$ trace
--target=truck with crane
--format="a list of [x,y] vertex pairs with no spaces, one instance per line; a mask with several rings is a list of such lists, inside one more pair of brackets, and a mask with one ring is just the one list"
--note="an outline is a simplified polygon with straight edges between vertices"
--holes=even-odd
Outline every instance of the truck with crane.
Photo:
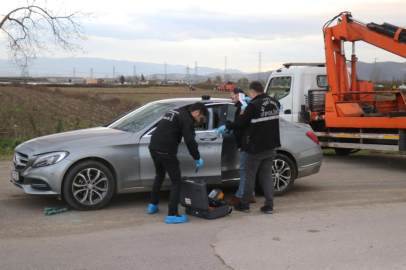
[[[323,29],[326,63],[286,63],[283,68],[279,69],[271,74],[266,87],[267,94],[279,100],[281,105],[280,112],[280,117],[293,122],[300,122],[309,124],[318,136],[321,146],[325,148],[334,148],[337,155],[347,155],[362,149],[379,150],[406,151],[406,104],[402,92],[394,87],[390,90],[374,91],[373,83],[366,81],[358,81],[356,70],[355,42],[362,41],[402,57],[406,58],[406,29],[386,23],[379,25],[375,23],[366,24],[354,19],[350,12],[342,12],[324,25]],[[352,54],[350,60],[346,59],[344,47],[345,42],[352,42]],[[347,61],[351,63],[351,73],[347,68]],[[334,26],[329,26],[335,19],[338,23]]]

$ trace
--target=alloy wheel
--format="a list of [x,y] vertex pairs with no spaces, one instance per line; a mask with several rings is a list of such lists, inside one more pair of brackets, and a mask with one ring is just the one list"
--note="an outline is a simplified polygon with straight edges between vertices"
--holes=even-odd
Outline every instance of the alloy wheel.
[[275,191],[280,191],[286,188],[289,184],[292,178],[292,174],[291,169],[288,163],[281,159],[275,159],[273,163],[272,170],[272,172],[274,180],[274,185]]
[[75,177],[72,183],[72,193],[74,197],[79,203],[87,205],[93,205],[99,203],[106,196],[109,187],[107,178],[105,174],[101,170],[94,168],[87,168],[78,173]]

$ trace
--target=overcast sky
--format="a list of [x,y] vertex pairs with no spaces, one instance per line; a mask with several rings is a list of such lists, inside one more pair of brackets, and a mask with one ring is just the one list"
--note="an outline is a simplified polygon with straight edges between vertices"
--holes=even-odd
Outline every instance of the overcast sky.
[[[200,66],[224,69],[227,55],[227,68],[239,69],[244,72],[257,72],[259,67],[259,52],[262,52],[262,72],[278,68],[285,62],[324,62],[324,47],[322,35],[323,24],[342,11],[350,11],[355,19],[365,22],[374,22],[380,24],[386,22],[399,26],[406,27],[406,0],[341,0],[337,1],[323,0],[247,1],[204,0],[199,2],[174,0],[168,1],[145,0],[141,1],[127,0],[101,1],[69,0],[63,1],[49,0],[46,5],[70,12],[79,11],[93,13],[94,19],[83,21],[89,40],[82,43],[87,54],[80,53],[76,56],[120,60],[187,65],[194,67],[196,60]],[[357,43],[357,55],[360,61],[372,63],[376,57],[380,61],[389,61],[406,62],[405,59],[361,43]],[[1,0],[0,14],[4,15],[13,9],[27,2],[19,0]],[[57,51],[52,47],[53,54],[47,54],[48,57],[67,57],[72,55]],[[0,42],[0,59],[7,59],[5,44]],[[37,0],[37,5],[43,5],[44,0]],[[4,42],[4,36],[1,32],[0,39]],[[349,46],[347,52],[349,58]]]

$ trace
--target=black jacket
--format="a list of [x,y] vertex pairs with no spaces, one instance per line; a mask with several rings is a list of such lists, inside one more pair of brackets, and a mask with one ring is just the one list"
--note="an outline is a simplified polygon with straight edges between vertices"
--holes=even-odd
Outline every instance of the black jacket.
[[[238,149],[241,148],[242,144],[243,134],[244,130],[242,129],[235,129],[237,130],[233,130],[234,134],[235,141]],[[235,114],[234,122],[238,121],[239,116],[240,116],[241,111],[241,107],[242,105],[240,101],[233,106],[237,107]]]
[[279,113],[280,103],[275,99],[270,97],[264,93],[257,96],[250,102],[245,110],[244,114],[240,115],[236,122],[226,124],[226,129],[234,130],[243,128],[244,132],[241,149],[246,152],[253,154],[268,150],[270,150],[281,146],[280,142],[279,125]]
[[149,147],[150,149],[158,151],[172,154],[177,155],[178,147],[183,137],[190,154],[195,160],[200,160],[200,154],[198,149],[198,145],[195,140],[195,135],[194,126],[195,120],[190,113],[188,109],[183,108],[181,109],[173,109],[169,111],[163,116],[156,129],[153,133],[151,139]]

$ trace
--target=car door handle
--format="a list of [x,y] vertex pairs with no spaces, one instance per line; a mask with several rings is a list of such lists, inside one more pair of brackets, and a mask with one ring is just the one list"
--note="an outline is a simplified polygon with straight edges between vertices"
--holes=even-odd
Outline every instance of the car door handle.
[[213,137],[200,137],[199,139],[203,141],[213,141],[217,139],[217,136]]
[[284,114],[291,114],[291,110],[289,109],[287,110],[286,111],[285,109]]

